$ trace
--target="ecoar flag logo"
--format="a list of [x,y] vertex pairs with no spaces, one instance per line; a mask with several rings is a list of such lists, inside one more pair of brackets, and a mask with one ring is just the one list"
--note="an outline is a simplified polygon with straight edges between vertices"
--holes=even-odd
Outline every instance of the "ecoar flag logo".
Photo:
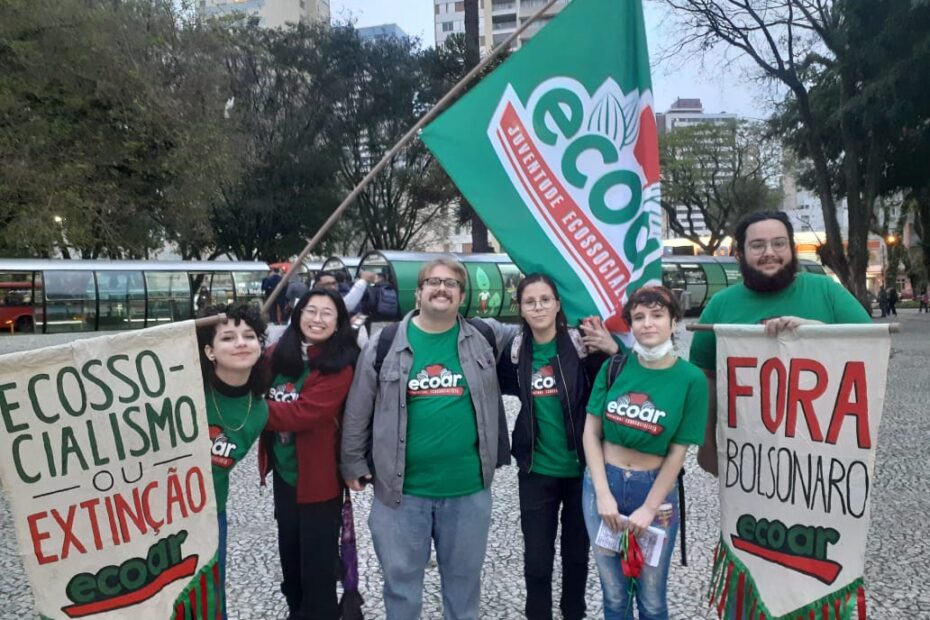
[[620,315],[630,290],[660,281],[661,233],[658,150],[641,0],[575,0],[516,53],[423,131],[422,137],[460,189],[523,272],[542,271],[555,278],[570,321],[595,313],[605,318],[612,332],[629,332]]

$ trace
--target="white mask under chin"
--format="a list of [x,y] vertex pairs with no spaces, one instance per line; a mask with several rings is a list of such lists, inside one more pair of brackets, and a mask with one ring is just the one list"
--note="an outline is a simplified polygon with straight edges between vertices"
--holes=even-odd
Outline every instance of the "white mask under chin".
[[637,341],[634,342],[633,349],[640,359],[651,362],[659,361],[668,355],[675,355],[674,344],[671,337],[664,342],[652,347],[646,347],[642,345]]

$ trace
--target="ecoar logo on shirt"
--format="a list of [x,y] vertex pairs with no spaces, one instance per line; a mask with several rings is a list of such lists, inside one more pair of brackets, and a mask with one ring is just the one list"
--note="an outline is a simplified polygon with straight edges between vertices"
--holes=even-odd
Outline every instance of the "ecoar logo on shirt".
[[268,391],[268,397],[271,401],[288,403],[296,401],[299,395],[294,384],[290,382],[277,386],[273,386]]
[[220,426],[211,425],[209,428],[209,435],[212,442],[211,453],[211,460],[213,465],[230,470],[235,464],[235,460],[230,455],[238,448],[237,444],[230,441]]
[[442,364],[432,364],[421,369],[414,378],[409,380],[407,394],[409,396],[460,396],[464,394],[464,386],[460,385],[464,378],[462,374],[454,373]]
[[558,393],[552,365],[550,364],[542,367],[532,374],[531,381],[532,397],[547,397],[557,395]]
[[641,393],[629,392],[608,403],[606,409],[606,415],[609,420],[618,424],[641,430],[656,436],[662,433],[664,427],[658,422],[668,414],[657,408],[647,394]]

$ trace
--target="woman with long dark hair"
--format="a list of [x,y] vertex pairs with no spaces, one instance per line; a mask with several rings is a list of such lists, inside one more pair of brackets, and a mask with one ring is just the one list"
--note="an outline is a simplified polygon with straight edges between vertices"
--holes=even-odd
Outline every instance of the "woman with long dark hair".
[[552,619],[552,578],[556,535],[561,515],[562,591],[560,605],[563,619],[574,620],[584,617],[589,544],[581,507],[582,473],[584,465],[582,442],[586,406],[594,377],[607,354],[614,354],[619,348],[599,319],[589,318],[582,322],[582,332],[568,326],[556,285],[548,276],[536,273],[523,278],[516,290],[515,300],[520,312],[522,327],[502,348],[498,369],[502,392],[520,397],[521,406],[512,436],[512,453],[517,462],[522,533],[524,537],[524,572],[527,594],[525,613],[529,620]]
[[[665,543],[657,566],[643,565],[635,589],[623,571],[618,553],[602,549],[594,554],[602,586],[605,620],[632,620],[634,604],[640,620],[668,620],[667,583],[670,560],[680,520],[677,482],[689,445],[702,445],[707,411],[707,384],[702,370],[676,356],[672,335],[683,314],[671,290],[661,286],[648,286],[632,292],[622,313],[636,341],[622,365],[605,363],[596,380],[587,409],[584,443],[587,465],[583,485],[584,516],[590,538],[594,541],[602,524],[614,532],[625,530],[637,538],[652,525],[666,530]],[[616,368],[621,368],[616,377],[607,376]]]
[[268,363],[263,354],[266,331],[266,324],[256,306],[244,302],[227,306],[216,306],[203,310],[200,316],[205,317],[225,313],[227,321],[196,328],[205,395],[211,450],[212,474],[216,499],[219,534],[218,554],[220,577],[220,590],[218,594],[225,615],[226,602],[225,589],[227,522],[226,508],[229,489],[229,476],[232,470],[246,455],[263,430],[268,419],[268,408],[264,397],[269,381]]
[[344,405],[352,379],[354,365],[359,351],[346,308],[338,292],[314,288],[301,297],[294,307],[290,323],[271,353],[271,369],[275,376],[268,394],[269,417],[265,436],[260,447],[259,466],[263,482],[269,469],[273,470],[274,503],[283,580],[281,587],[292,619],[332,620],[339,617],[336,587],[342,500],[344,485],[337,471],[338,444]]

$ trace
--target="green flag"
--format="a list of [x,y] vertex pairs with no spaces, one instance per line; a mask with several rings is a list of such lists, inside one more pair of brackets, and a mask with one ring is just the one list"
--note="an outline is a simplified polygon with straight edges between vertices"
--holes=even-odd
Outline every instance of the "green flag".
[[575,0],[508,60],[422,131],[422,138],[487,225],[524,273],[542,271],[556,280],[570,321],[592,314],[603,316],[612,332],[629,332],[619,315],[629,292],[640,286],[660,283],[661,219],[657,139],[641,0]]

